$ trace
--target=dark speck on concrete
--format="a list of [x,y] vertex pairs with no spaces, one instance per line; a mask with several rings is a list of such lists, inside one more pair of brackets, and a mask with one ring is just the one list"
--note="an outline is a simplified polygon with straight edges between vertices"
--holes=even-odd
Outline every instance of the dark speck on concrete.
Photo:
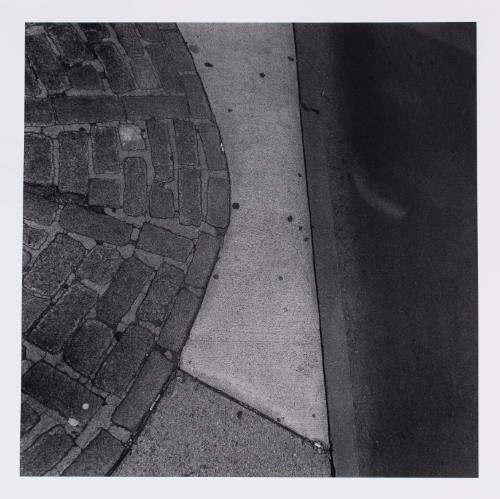
[[303,241],[304,239],[304,242],[308,242],[309,241],[309,237],[304,237]]
[[300,173],[298,173],[298,177],[302,177],[302,174]]
[[213,279],[217,279],[215,280],[219,279],[219,275],[218,274],[214,274],[213,277]]
[[288,60],[290,61],[294,61],[294,58],[290,56],[287,56]]
[[232,112],[233,110],[230,108],[228,108],[228,112]]
[[263,78],[265,77],[265,73],[261,73],[263,72],[259,73],[259,76]]
[[283,280],[283,276],[279,275],[278,278],[281,282]]
[[290,214],[287,218],[288,223],[289,222],[292,222],[293,220],[293,218]]
[[197,45],[193,44],[194,45],[189,45],[189,50],[193,53],[198,53],[199,51],[199,49]]
[[235,209],[239,209],[240,206],[239,203],[236,202],[232,204],[232,208]]
[[314,418],[317,416],[313,413],[312,416]]
[[237,411],[236,415],[238,419],[241,419],[242,418],[242,414],[243,414],[241,410],[240,410],[238,411]]
[[299,231],[302,231],[303,227],[301,226],[298,227]]
[[207,67],[213,67],[213,63],[212,65],[210,62],[206,62],[203,64]]

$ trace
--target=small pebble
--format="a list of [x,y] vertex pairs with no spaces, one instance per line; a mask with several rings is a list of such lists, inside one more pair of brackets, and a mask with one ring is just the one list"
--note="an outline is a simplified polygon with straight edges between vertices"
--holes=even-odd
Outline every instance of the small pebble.
[[259,73],[259,76],[263,78],[264,76],[265,78],[265,73]]
[[240,206],[239,203],[236,202],[232,204],[232,208],[235,209],[239,209]]
[[213,63],[212,65],[210,62],[206,62],[203,64],[207,67],[213,67]]
[[289,222],[292,222],[293,220],[293,218],[290,214],[287,218],[288,223]]

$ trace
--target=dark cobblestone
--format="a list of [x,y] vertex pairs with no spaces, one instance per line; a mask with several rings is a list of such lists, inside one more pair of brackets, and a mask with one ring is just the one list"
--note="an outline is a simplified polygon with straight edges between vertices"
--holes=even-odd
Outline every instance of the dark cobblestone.
[[178,71],[164,44],[153,44],[147,46],[146,49],[157,72],[164,89],[169,93],[183,93],[184,91],[180,78],[177,71]]
[[146,122],[151,151],[152,161],[155,172],[155,178],[162,181],[170,181],[173,177],[173,165],[171,149],[169,138],[169,129],[167,123],[155,119],[151,119]]
[[66,375],[58,371],[53,367],[42,361],[34,365],[22,378],[22,388],[23,392],[36,399],[48,408],[58,411],[62,415],[67,418],[75,418],[79,423],[84,424],[88,422],[102,404],[103,400],[76,381],[70,378]]
[[73,87],[80,90],[102,90],[103,88],[101,77],[97,71],[93,66],[89,65],[86,65],[78,67],[72,68],[69,72],[69,78]]
[[136,57],[140,57],[144,54],[143,48],[138,35],[137,35],[134,24],[128,23],[114,23],[112,25],[121,44],[125,50],[128,56],[132,58]]
[[21,454],[21,465],[20,476],[42,476],[57,464],[63,458],[73,445],[73,441],[65,432],[62,426],[57,426],[38,438],[33,445]]
[[84,33],[89,43],[96,43],[100,42],[104,39],[109,37],[109,31],[105,25],[101,23],[80,23],[80,27]]
[[177,157],[178,163],[182,166],[194,166],[196,162],[196,136],[194,126],[191,121],[181,120],[175,120],[174,122],[176,143]]
[[96,385],[109,392],[119,394],[124,391],[139,369],[144,359],[151,349],[154,343],[154,335],[148,330],[136,325],[130,325],[106,359],[102,367],[98,372],[94,381]]
[[50,185],[53,180],[53,171],[52,146],[50,138],[41,135],[33,134],[25,134],[24,141],[24,180],[27,182],[46,185]]
[[184,344],[197,312],[199,304],[199,298],[193,293],[186,289],[182,289],[178,295],[170,314],[162,329],[158,343],[165,348],[179,353]]
[[144,159],[137,157],[130,157],[125,159],[123,167],[124,175],[124,185],[123,208],[126,214],[133,216],[137,216],[144,215],[147,209],[147,188],[146,165]]
[[120,198],[121,200],[121,181],[110,179],[99,179],[95,178],[90,180],[89,191],[89,205],[100,206],[115,208],[119,208],[121,205]]
[[179,170],[179,219],[181,224],[199,226],[202,220],[201,203],[201,189],[200,172],[197,170]]
[[182,37],[178,31],[171,30],[162,32],[164,42],[166,43],[167,53],[172,61],[177,71],[195,71],[195,67],[192,58]]
[[137,247],[156,254],[169,257],[179,262],[185,262],[192,248],[192,244],[191,240],[150,224],[145,224],[142,229]]
[[78,327],[82,319],[97,300],[98,296],[95,292],[78,283],[72,285],[64,295],[60,299],[44,316],[28,336],[30,341],[46,351],[53,353],[57,353],[61,352],[65,344]]
[[41,92],[41,88],[39,83],[32,69],[29,64],[29,60],[25,59],[25,95],[33,97],[39,96]]
[[94,123],[120,120],[124,119],[124,115],[122,107],[118,98],[114,96],[79,96],[77,97],[56,97],[54,101],[58,122],[62,124],[81,123]]
[[137,315],[140,320],[148,321],[153,323],[158,326],[162,324],[169,306],[179,289],[184,277],[183,271],[171,265],[164,263],[158,271],[150,287],[146,296],[138,310]]
[[24,117],[25,121],[25,125],[29,126],[46,125],[54,124],[54,115],[51,103],[49,99],[41,99],[27,98],[25,101],[25,112]]
[[47,89],[49,93],[65,91],[70,86],[64,69],[49,42],[48,37],[44,34],[26,36],[26,53],[31,63],[34,67],[38,76]]
[[158,27],[155,23],[137,23],[136,25],[142,38],[147,41],[152,42],[158,42],[162,40],[162,35]]
[[31,248],[36,249],[40,248],[43,243],[47,237],[47,233],[43,230],[31,227],[23,223],[23,244]]
[[118,149],[118,142],[116,128],[112,127],[103,127],[97,126],[92,129],[93,159],[93,165],[95,173],[116,173],[120,172],[120,167]]
[[23,271],[26,269],[30,262],[32,258],[30,253],[24,249],[22,251],[22,267]]
[[50,36],[54,39],[63,59],[70,65],[87,60],[93,57],[71,24],[58,23],[49,26],[47,30]]
[[208,101],[205,95],[204,90],[198,75],[186,74],[182,76],[182,78],[189,105],[190,114],[195,117],[211,119],[211,113]]
[[227,179],[219,178],[210,178],[208,184],[208,193],[207,222],[211,225],[221,228],[225,228],[229,221],[229,183]]
[[140,88],[145,90],[159,88],[160,83],[157,77],[151,64],[144,58],[139,59],[131,59],[131,68],[138,86]]
[[40,418],[37,412],[32,409],[30,405],[26,403],[22,403],[21,408],[21,436],[23,436],[31,430],[38,422]]
[[104,44],[95,45],[94,49],[97,55],[105,67],[105,71],[111,88],[115,93],[120,93],[129,91],[135,88],[135,85],[130,71],[125,62],[112,43],[106,43]]
[[197,126],[201,137],[207,164],[209,170],[227,170],[226,159],[221,147],[221,140],[216,125],[204,123]]
[[156,118],[160,119],[164,118],[187,117],[188,113],[187,103],[184,96],[172,95],[151,95],[147,96],[126,96],[121,98],[124,105],[126,113],[128,119],[133,120]]
[[69,275],[81,261],[85,254],[85,249],[80,243],[69,237],[63,234],[58,234],[55,239],[51,242],[47,248],[43,250],[27,274],[24,280],[24,285],[29,289],[46,296],[52,296],[58,291]]
[[101,430],[97,436],[89,444],[70,466],[63,473],[64,476],[104,476],[109,472],[120,457],[124,449],[123,445],[107,431]]
[[25,191],[23,195],[23,218],[30,220],[46,225],[50,225],[53,221],[56,215],[58,208],[57,204],[44,198]]
[[134,382],[127,396],[117,409],[112,419],[116,423],[127,428],[131,431],[135,431],[144,416],[147,412],[162,389],[174,369],[174,364],[168,360],[158,352],[153,351],[145,363],[139,375]]
[[220,242],[217,238],[205,233],[201,233],[196,246],[193,258],[186,277],[186,284],[194,287],[201,288],[205,287],[212,271],[214,265],[216,261],[220,246]]
[[162,184],[158,182],[154,182],[151,189],[149,205],[151,217],[158,218],[170,218],[175,215],[174,208],[174,197],[171,190],[162,186]]
[[153,270],[138,259],[134,257],[124,261],[117,273],[115,278],[97,305],[97,318],[100,320],[113,327],[117,326],[123,317],[128,311],[152,274]]
[[28,291],[23,289],[22,294],[22,332],[24,333],[28,330],[47,308],[50,304],[50,300],[48,299],[38,297],[34,295]]
[[120,254],[116,249],[99,245],[94,248],[83,261],[77,271],[77,277],[83,279],[87,279],[97,284],[104,285],[108,284],[118,269],[122,261]]
[[97,321],[92,320],[84,323],[78,330],[73,337],[71,341],[64,351],[64,358],[69,365],[79,372],[89,377],[95,372],[100,365],[106,351],[113,341],[113,331],[105,325]]
[[69,232],[77,233],[94,239],[119,246],[127,244],[130,240],[131,233],[133,228],[131,225],[116,219],[108,215],[97,213],[89,209],[74,205],[66,205],[61,212],[60,219],[60,223],[63,228]]
[[69,131],[67,132],[62,132],[58,135],[59,149],[59,177],[58,181],[59,189],[63,192],[71,192],[84,195],[87,194],[89,173],[89,137],[87,132],[83,131]]

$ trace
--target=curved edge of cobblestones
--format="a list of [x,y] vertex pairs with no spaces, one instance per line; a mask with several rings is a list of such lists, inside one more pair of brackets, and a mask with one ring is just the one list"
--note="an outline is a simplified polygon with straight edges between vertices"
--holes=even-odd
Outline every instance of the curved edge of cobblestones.
[[23,242],[23,360],[21,426],[21,475],[55,475],[88,476],[110,475],[129,450],[176,371],[181,352],[200,307],[230,219],[230,178],[221,138],[210,104],[184,39],[175,24],[70,24],[30,23],[26,25],[26,74]]

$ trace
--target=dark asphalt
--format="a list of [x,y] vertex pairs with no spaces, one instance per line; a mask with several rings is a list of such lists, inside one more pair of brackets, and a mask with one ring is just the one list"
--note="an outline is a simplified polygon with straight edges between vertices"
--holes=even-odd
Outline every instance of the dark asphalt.
[[338,476],[477,476],[477,293],[475,25],[333,24],[295,24],[304,145],[311,214],[334,464]]

